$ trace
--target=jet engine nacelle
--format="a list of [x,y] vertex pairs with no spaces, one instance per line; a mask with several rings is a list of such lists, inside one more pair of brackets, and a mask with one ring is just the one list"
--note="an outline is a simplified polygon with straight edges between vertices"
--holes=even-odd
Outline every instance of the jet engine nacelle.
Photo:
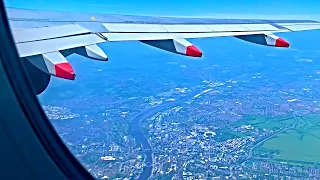
[[283,47],[287,47],[286,48],[290,46],[290,44],[286,41],[273,34],[254,34],[252,35],[245,35],[235,36],[236,38],[253,43],[268,46]]
[[51,75],[42,71],[25,58],[21,58],[21,60],[24,66],[30,80],[36,93],[39,94],[43,92],[47,87],[49,84],[51,77]]

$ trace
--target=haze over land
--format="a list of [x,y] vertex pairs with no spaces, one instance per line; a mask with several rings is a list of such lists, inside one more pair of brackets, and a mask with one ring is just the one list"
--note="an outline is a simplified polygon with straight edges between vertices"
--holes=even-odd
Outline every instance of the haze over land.
[[320,178],[319,166],[320,162],[319,147],[320,139],[320,89],[320,51],[317,44],[320,40],[319,31],[279,34],[293,45],[288,49],[279,49],[251,44],[232,38],[189,40],[204,52],[204,59],[195,59],[173,54],[150,47],[138,42],[114,43],[101,44],[109,56],[109,62],[91,61],[76,55],[69,58],[78,77],[74,82],[53,78],[46,92],[39,97],[57,130],[69,148],[88,170],[98,178],[132,177],[136,178],[149,176],[153,179],[211,178],[215,177],[254,178],[281,178],[287,176],[297,179]]

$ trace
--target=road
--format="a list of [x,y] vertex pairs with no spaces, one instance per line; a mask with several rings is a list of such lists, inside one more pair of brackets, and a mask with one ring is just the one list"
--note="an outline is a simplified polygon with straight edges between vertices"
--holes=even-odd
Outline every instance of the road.
[[253,150],[258,147],[262,145],[263,145],[263,143],[276,136],[279,134],[280,134],[296,127],[298,121],[298,117],[294,117],[295,120],[293,124],[289,125],[286,126],[273,134],[269,136],[264,139],[263,139],[250,148],[249,153],[247,159],[247,160],[251,158],[252,156]]

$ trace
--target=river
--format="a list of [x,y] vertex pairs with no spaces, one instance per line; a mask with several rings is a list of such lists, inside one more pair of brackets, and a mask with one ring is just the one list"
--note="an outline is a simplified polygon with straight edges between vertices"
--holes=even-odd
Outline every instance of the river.
[[147,119],[153,116],[159,112],[167,109],[172,108],[184,102],[185,102],[192,97],[193,97],[193,95],[189,95],[176,100],[163,103],[155,107],[150,108],[146,110],[145,110],[139,114],[133,119],[131,127],[131,136],[134,137],[137,143],[141,144],[143,152],[144,152],[145,156],[144,162],[146,166],[144,166],[143,171],[140,176],[138,180],[146,180],[151,176],[153,167],[153,158],[152,156],[153,154],[151,146],[148,141],[148,139],[143,132],[141,128],[141,124],[143,120]]

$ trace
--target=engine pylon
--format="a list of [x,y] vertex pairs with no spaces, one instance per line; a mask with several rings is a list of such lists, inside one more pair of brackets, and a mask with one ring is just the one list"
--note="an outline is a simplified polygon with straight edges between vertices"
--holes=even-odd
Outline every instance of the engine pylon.
[[288,48],[290,45],[288,42],[281,38],[273,34],[255,34],[251,35],[245,35],[235,36],[235,37],[240,39],[246,41],[257,44],[269,46],[282,47]]
[[95,44],[91,45],[70,49],[59,51],[63,54],[62,55],[66,57],[74,53],[75,53],[88,58],[103,61],[108,61],[108,57],[107,56],[102,49]]
[[74,80],[75,78],[75,74],[73,69],[71,65],[70,64],[60,52],[53,52],[49,53],[27,57],[25,58],[28,60],[35,66],[44,72],[51,75],[70,80]]
[[184,39],[171,39],[167,40],[148,40],[140,41],[151,46],[155,47],[171,52],[188,56],[195,57],[202,57],[202,52],[195,46],[188,41]]

